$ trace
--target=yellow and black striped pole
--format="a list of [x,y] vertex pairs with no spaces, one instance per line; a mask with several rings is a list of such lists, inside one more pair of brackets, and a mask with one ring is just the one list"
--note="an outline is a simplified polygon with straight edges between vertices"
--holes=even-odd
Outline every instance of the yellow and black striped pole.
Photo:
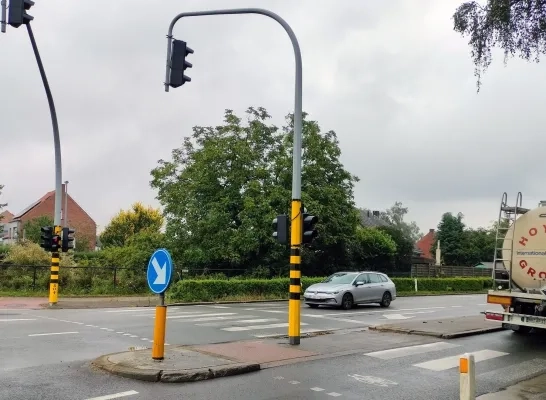
[[301,253],[302,231],[302,223],[301,200],[292,200],[291,211],[291,238],[290,261],[290,275],[289,298],[289,325],[288,329],[289,341],[291,345],[300,345],[300,307],[301,285]]
[[[57,243],[57,249],[52,250],[51,263],[50,282],[49,301],[49,305],[55,305],[58,300],[59,268],[60,270],[60,259],[59,248],[61,244],[59,240]],[[57,240],[54,238],[60,238],[62,226],[55,226],[53,240]]]

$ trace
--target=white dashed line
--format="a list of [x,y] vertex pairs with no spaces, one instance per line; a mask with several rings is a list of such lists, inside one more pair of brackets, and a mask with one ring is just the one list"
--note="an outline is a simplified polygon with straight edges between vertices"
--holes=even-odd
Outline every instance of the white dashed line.
[[331,392],[329,393],[326,394],[333,397],[337,397],[342,396],[342,394],[335,392]]
[[289,381],[289,383],[295,385],[301,383],[298,381]]
[[17,318],[19,319],[14,318],[12,319],[0,319],[0,322],[6,322],[23,321],[35,321],[35,319],[31,319]]
[[326,390],[325,389],[318,387],[312,387],[314,388],[310,388],[310,390],[318,392],[322,391]]
[[56,335],[73,334],[78,334],[78,332],[56,332],[54,333],[46,333],[34,334],[30,334],[28,335],[29,337],[42,336]]
[[139,393],[131,389],[131,391],[122,392],[103,396],[86,399],[89,400],[110,400],[119,398],[134,395]]

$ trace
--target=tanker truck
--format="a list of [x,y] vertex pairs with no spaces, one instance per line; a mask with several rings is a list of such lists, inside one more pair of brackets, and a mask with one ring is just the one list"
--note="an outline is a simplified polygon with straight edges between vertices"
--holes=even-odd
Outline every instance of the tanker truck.
[[497,226],[492,278],[494,284],[493,289],[488,291],[487,298],[487,304],[496,305],[497,311],[485,311],[485,319],[493,321],[500,321],[503,328],[512,330],[519,333],[527,333],[534,329],[546,329],[546,201],[540,202],[536,208],[528,209],[522,207],[522,193],[518,192],[515,205],[510,207],[507,203],[507,192],[502,195]]

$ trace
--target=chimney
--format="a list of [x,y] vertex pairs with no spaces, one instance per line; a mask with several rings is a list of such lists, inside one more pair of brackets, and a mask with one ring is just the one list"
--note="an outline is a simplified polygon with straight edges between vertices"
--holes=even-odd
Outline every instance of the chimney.
[[429,233],[434,233],[435,231],[435,229],[429,229]]

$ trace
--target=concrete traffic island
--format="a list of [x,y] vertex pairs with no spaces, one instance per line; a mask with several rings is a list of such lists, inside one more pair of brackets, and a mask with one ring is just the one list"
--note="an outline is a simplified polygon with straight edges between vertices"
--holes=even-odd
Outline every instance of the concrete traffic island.
[[248,342],[235,342],[196,346],[169,346],[163,361],[156,361],[152,359],[151,349],[124,352],[106,355],[100,357],[91,362],[93,366],[116,375],[139,380],[157,382],[176,383],[197,381],[241,374],[257,371],[261,369],[260,363],[266,363],[290,359],[313,356],[313,352],[283,347],[261,341],[252,341]]
[[369,327],[370,330],[388,332],[403,333],[430,336],[441,338],[449,339],[499,331],[503,329],[500,322],[485,320],[484,315],[477,315],[475,316],[470,316],[450,318],[436,319],[413,321],[406,321],[393,324],[387,324],[377,325]]

